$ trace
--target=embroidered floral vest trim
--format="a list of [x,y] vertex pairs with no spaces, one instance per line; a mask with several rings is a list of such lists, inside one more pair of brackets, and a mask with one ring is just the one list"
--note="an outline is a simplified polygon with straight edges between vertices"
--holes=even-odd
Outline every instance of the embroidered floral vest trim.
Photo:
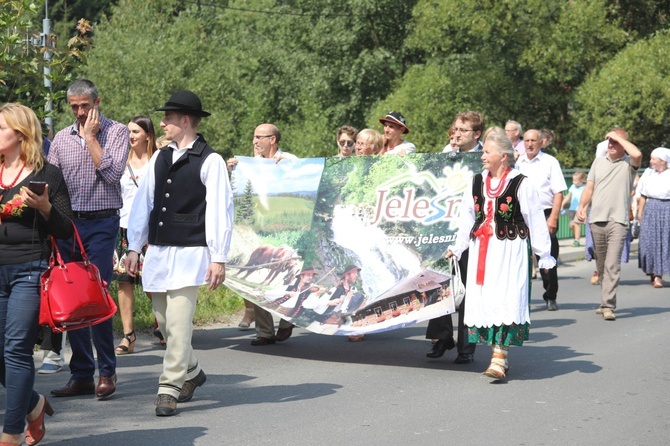
[[[510,180],[506,188],[495,200],[495,213],[494,217],[495,225],[495,235],[500,240],[508,239],[513,240],[519,237],[526,240],[528,233],[528,228],[521,213],[518,199],[517,192],[522,180],[527,177],[523,175],[519,175]],[[478,174],[474,177],[472,192],[475,205],[475,223],[470,233],[471,240],[475,238],[474,234],[485,220],[486,216],[483,207],[485,201],[482,174]]]

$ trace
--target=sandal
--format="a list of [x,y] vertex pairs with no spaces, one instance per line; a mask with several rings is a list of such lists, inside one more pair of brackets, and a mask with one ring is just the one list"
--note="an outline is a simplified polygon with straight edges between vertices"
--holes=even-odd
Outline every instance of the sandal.
[[32,421],[28,421],[25,433],[26,444],[30,446],[37,445],[43,438],[45,434],[45,429],[44,418],[45,414],[53,417],[54,411],[46,398],[40,395],[40,399],[44,398],[44,404],[40,413],[37,418]]
[[509,369],[507,358],[507,351],[496,346],[493,353],[490,365],[489,366],[484,373],[486,376],[491,378],[495,380],[501,380],[505,378],[507,373]]
[[[128,341],[128,346],[120,344],[115,348],[116,355],[122,355],[129,354],[134,352],[134,345],[136,340],[136,336],[134,330],[129,333],[124,334],[121,343],[124,339]],[[130,336],[133,336],[133,339],[131,340]]]
[[600,283],[600,278],[598,274],[598,271],[594,271],[593,275],[590,280],[591,284],[594,285],[599,285]]
[[166,344],[166,342],[162,333],[158,327],[155,327],[153,331],[153,335],[159,339],[160,345],[165,346]]
[[166,346],[166,342],[162,333],[160,330],[156,319],[154,319],[154,324],[153,335],[158,338],[161,346]]
[[653,279],[653,283],[652,283],[654,288],[663,288],[664,285],[663,284],[661,276],[657,276]]
[[249,329],[252,322],[254,322],[254,308],[246,308],[244,318],[240,322],[238,325],[239,328],[243,330]]

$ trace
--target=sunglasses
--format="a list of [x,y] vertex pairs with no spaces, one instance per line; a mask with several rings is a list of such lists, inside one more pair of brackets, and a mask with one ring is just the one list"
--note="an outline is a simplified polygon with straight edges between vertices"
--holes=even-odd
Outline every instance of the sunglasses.
[[355,142],[350,140],[346,141],[342,140],[337,142],[340,147],[350,147],[354,146]]

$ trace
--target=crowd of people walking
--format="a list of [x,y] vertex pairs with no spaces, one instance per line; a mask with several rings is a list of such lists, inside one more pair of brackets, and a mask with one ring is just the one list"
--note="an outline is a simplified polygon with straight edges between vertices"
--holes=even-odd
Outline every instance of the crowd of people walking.
[[[116,346],[111,320],[67,333],[72,350],[68,383],[50,392],[53,398],[93,395],[101,401],[110,398],[116,391],[118,355],[133,354],[137,337],[133,323],[134,289],[138,284],[152,301],[156,334],[166,346],[155,406],[156,416],[174,416],[179,403],[189,402],[207,378],[190,343],[199,286],[207,285],[212,291],[224,283],[234,215],[229,175],[238,159],[223,160],[197,130],[203,118],[209,117],[196,93],[178,90],[159,108],[166,147],[159,148],[153,123],[148,116],[136,116],[126,125],[109,119],[99,111],[101,99],[93,82],[80,78],[69,86],[66,96],[76,121],[56,134],[45,156],[41,126],[34,112],[21,104],[4,104],[0,109],[0,292],[0,333],[4,347],[0,377],[7,394],[1,445],[38,444],[45,435],[44,417],[55,413],[49,400],[34,390],[35,372],[32,354],[39,333],[40,273],[46,269],[50,252],[49,235],[56,238],[66,261],[79,255],[71,250],[74,223],[81,235],[87,254],[107,283],[116,280],[123,333]],[[595,158],[587,174],[576,172],[569,190],[557,159],[544,151],[553,141],[553,132],[531,129],[523,133],[520,123],[509,120],[505,126],[486,129],[483,115],[473,110],[457,114],[448,131],[449,141],[444,153],[479,152],[483,165],[462,197],[457,238],[444,254],[459,261],[467,293],[458,313],[457,342],[450,314],[429,321],[426,337],[433,342],[426,356],[435,359],[457,346],[456,364],[472,363],[477,343],[491,346],[492,356],[484,374],[497,381],[505,378],[509,370],[508,355],[511,346],[521,346],[530,334],[529,292],[533,261],[541,273],[547,311],[558,311],[558,228],[560,211],[568,205],[575,246],[580,246],[581,226],[586,220],[602,296],[597,312],[607,321],[614,321],[622,257],[634,217],[640,222],[639,266],[655,288],[663,288],[663,275],[670,274],[670,149],[658,148],[651,153],[650,164],[635,186],[643,155],[622,128],[606,133],[606,149]],[[404,139],[410,132],[405,116],[395,110],[378,120],[384,131],[343,126],[336,131],[337,156],[389,155],[404,156],[418,151],[415,145]],[[282,319],[276,331],[271,313],[248,301],[240,329],[257,328],[253,346],[270,345],[290,339],[294,325]],[[297,158],[280,148],[281,134],[276,125],[264,122],[254,129],[253,155],[283,161]],[[286,297],[303,303],[314,269],[303,265]],[[342,276],[342,282],[353,288],[361,267],[352,264]],[[59,337],[51,345],[62,345]]]

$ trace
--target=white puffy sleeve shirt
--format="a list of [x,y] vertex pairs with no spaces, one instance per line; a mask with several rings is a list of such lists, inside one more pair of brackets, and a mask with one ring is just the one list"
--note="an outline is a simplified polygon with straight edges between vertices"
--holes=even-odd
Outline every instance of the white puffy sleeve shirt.
[[[210,154],[201,166],[200,180],[206,188],[206,200],[207,204],[205,216],[206,247],[189,247],[149,245],[142,269],[142,282],[144,290],[148,292],[165,292],[191,286],[198,286],[206,284],[205,279],[210,262],[226,263],[232,234],[234,213],[233,198],[225,162],[219,154]],[[128,228],[129,249],[138,252],[148,242],[149,228],[149,217],[153,208],[155,187],[155,162],[159,152],[155,152],[149,163],[149,172],[141,181],[130,214]],[[194,144],[178,150],[173,146],[173,162],[177,161]]]
[[[543,210],[539,203],[537,192],[527,177],[520,185],[517,195],[524,220],[529,229],[532,251],[541,258],[538,263],[539,268],[548,269],[556,266],[556,261],[551,255],[551,242],[546,221]],[[459,209],[459,228],[455,243],[448,248],[459,260],[461,255],[470,245],[470,233],[475,223],[474,201],[471,186],[464,194]],[[516,170],[512,170],[508,176],[506,183],[521,173]],[[489,174],[488,170],[484,170],[483,175],[484,182]],[[491,237],[495,237],[495,227],[494,232]],[[485,205],[481,208],[486,209]]]

